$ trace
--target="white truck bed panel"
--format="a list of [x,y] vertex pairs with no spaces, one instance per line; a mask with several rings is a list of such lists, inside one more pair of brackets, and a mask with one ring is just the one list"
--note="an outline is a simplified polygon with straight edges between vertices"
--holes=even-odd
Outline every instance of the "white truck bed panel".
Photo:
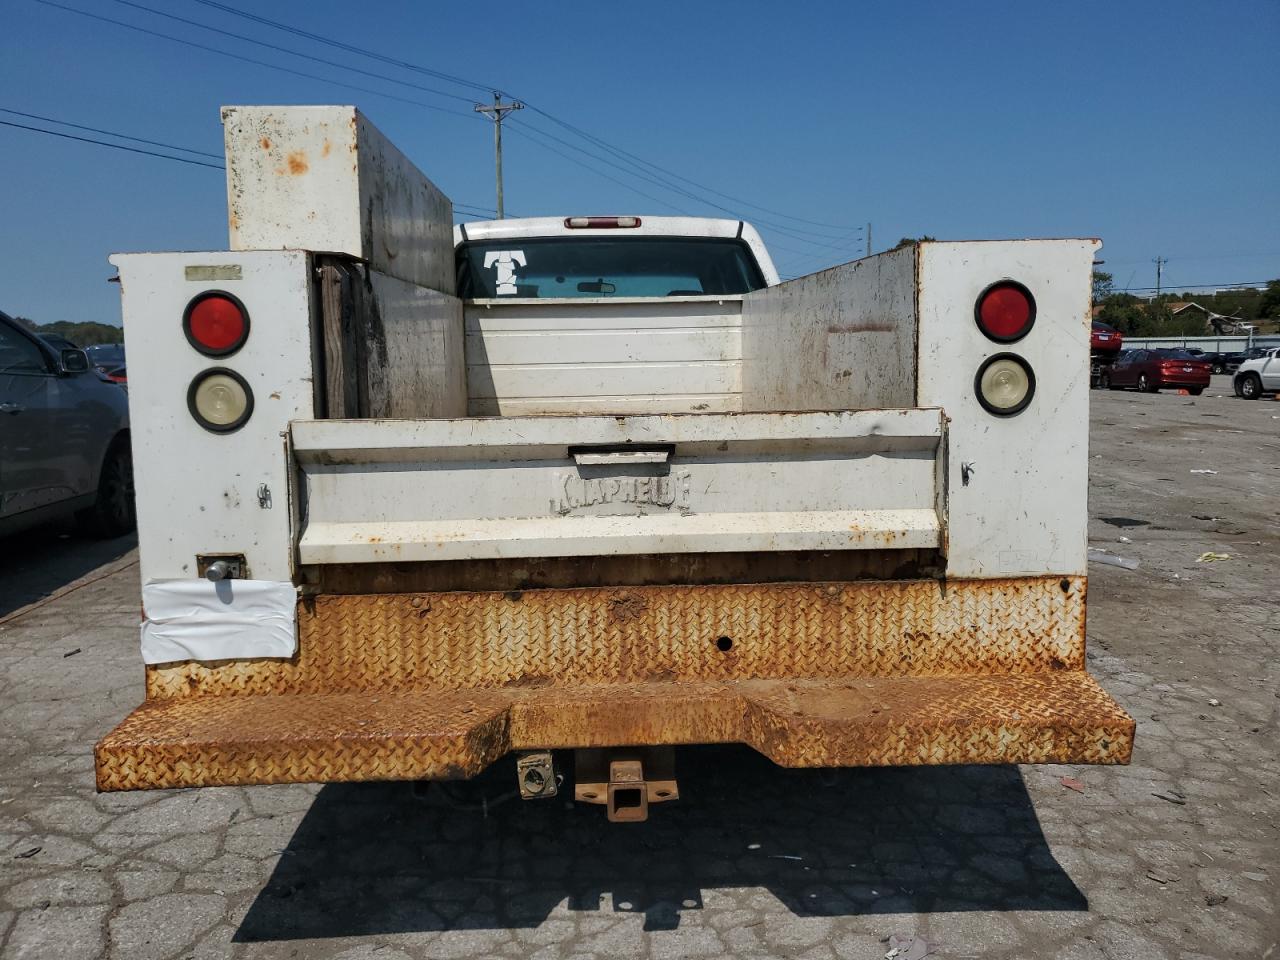
[[305,421],[292,424],[292,447],[302,475],[306,519],[299,542],[299,560],[305,564],[689,552],[938,548],[944,538],[936,482],[944,435],[940,410],[914,409],[849,413],[759,414],[621,417],[545,417],[410,421]]
[[741,410],[742,372],[741,297],[728,297],[716,300],[680,298],[621,300],[598,298],[567,300],[478,300],[466,302],[465,313],[468,412],[473,416],[721,412]]
[[937,513],[931,508],[895,510],[805,511],[644,517],[580,517],[566,523],[545,519],[474,520],[465,522],[429,521],[319,523],[311,525],[301,544],[301,563],[326,563],[432,561],[484,558],[552,557],[619,554],[938,548],[941,538]]

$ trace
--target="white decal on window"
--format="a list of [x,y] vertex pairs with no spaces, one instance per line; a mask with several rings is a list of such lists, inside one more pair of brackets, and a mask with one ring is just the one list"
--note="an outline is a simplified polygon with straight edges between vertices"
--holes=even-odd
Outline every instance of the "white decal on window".
[[527,261],[522,250],[511,250],[509,251],[491,251],[486,253],[483,267],[487,269],[496,267],[497,274],[496,293],[500,295],[508,295],[517,293],[517,287],[515,281],[515,266],[525,266]]

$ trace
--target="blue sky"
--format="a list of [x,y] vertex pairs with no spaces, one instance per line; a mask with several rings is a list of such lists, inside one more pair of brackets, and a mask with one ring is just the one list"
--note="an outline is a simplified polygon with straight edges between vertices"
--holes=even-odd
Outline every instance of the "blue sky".
[[[228,4],[511,93],[620,148],[736,199],[683,183],[694,200],[553,142],[548,145],[651,196],[646,197],[552,152],[514,126],[505,143],[508,214],[667,213],[724,214],[705,200],[791,229],[761,228],[786,276],[860,256],[867,221],[877,250],[908,234],[948,239],[1097,235],[1119,286],[1154,285],[1153,257],[1163,255],[1167,287],[1266,280],[1280,275],[1280,6],[1278,2],[870,3],[458,3],[227,0]],[[56,0],[69,6],[275,64],[459,111],[454,115],[229,59],[27,0],[8,0],[0,60],[0,106],[216,153],[222,148],[217,109],[223,104],[355,103],[457,202],[493,206],[492,128],[470,110],[477,91],[315,43],[189,0],[137,0],[154,9],[465,98],[450,99],[232,40],[111,0]],[[226,248],[224,180],[221,172],[0,127],[0,310],[37,319],[118,321],[119,307],[106,258],[112,251]],[[603,151],[529,109],[514,118],[598,154]],[[834,229],[751,209],[739,200]],[[34,123],[2,112],[0,121]]]

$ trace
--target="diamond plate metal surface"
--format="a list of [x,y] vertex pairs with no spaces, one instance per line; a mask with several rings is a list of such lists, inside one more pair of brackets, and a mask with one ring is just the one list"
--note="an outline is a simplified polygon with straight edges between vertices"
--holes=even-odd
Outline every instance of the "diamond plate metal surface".
[[511,750],[745,742],[784,766],[1044,762],[1125,763],[1132,748],[1133,722],[1084,671],[1084,578],[595,588],[498,593],[438,593],[319,596],[301,603],[298,653],[293,659],[170,664],[147,668],[148,700],[97,745],[98,788],[111,790],[198,785],[381,779],[445,779],[471,776]]
[[448,779],[472,776],[509,751],[521,749],[744,742],[783,766],[897,765],[1028,762],[1127,763],[1132,745],[1133,722],[1086,673],[1072,671],[1028,676],[869,679],[854,681],[761,681],[631,684],[614,687],[521,689],[455,692],[405,691],[376,695],[353,693],[180,698],[146,703],[96,746],[98,788],[104,790],[210,785],[393,779]]
[[203,695],[392,690],[419,687],[466,689],[521,685],[626,683],[659,680],[677,681],[982,674],[1084,669],[1085,578],[1030,578],[977,581],[865,581],[846,583],[677,586],[401,594],[321,595],[300,604],[298,654],[294,659],[158,665],[147,668],[147,698]]

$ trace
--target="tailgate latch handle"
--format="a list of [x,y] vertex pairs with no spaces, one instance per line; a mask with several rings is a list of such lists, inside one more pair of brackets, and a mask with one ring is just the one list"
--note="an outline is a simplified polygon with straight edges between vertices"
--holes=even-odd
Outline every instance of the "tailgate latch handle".
[[628,444],[616,446],[580,446],[570,447],[568,452],[578,466],[619,466],[645,464],[668,464],[674,452],[674,444]]

